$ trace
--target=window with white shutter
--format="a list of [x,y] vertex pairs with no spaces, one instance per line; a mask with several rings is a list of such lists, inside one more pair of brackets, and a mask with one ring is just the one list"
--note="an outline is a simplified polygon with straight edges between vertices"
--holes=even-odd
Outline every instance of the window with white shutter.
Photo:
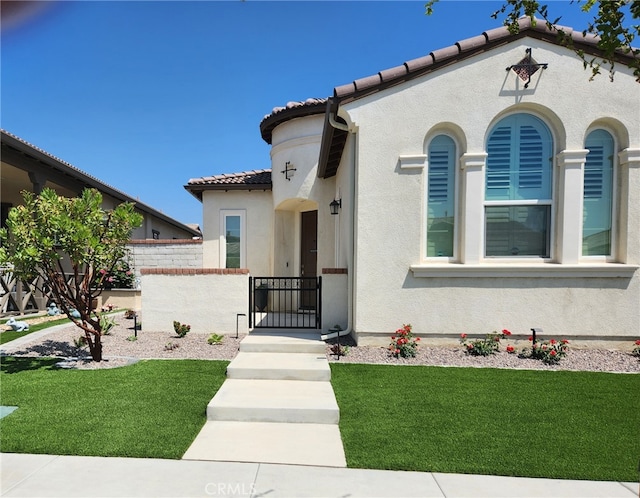
[[530,114],[516,114],[503,119],[491,130],[487,143],[487,152],[485,194],[485,256],[490,257],[535,256],[548,258],[550,254],[550,230],[552,191],[553,141],[549,130],[542,120]]
[[455,157],[456,147],[453,139],[445,135],[437,135],[430,143],[428,149],[427,190],[427,242],[426,247],[427,257],[454,257],[455,199]]
[[611,256],[613,193],[613,176],[614,142],[613,137],[606,130],[598,129],[588,135],[584,147],[589,150],[586,159],[584,173],[583,196],[583,228],[582,251],[583,256]]

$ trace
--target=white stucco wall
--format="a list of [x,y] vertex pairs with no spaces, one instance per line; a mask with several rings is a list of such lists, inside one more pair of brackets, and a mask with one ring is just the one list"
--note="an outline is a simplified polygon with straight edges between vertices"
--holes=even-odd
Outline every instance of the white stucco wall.
[[[274,271],[277,275],[294,276],[300,275],[300,213],[304,211],[318,210],[317,254],[318,258],[317,275],[325,267],[333,267],[335,263],[334,245],[335,231],[335,219],[330,213],[329,204],[336,196],[335,179],[321,180],[317,178],[317,170],[323,126],[323,114],[291,120],[280,125],[273,131],[271,155],[274,206],[276,210],[276,219],[274,247],[275,260]],[[282,172],[287,162],[296,170],[288,181]]]
[[[497,120],[512,112],[532,112],[544,119],[553,133],[555,154],[583,150],[585,137],[593,125],[604,125],[616,136],[616,151],[630,150],[633,158],[640,147],[640,88],[628,70],[620,66],[612,84],[606,75],[589,82],[589,73],[583,69],[582,63],[569,51],[544,42],[526,38],[466,60],[400,86],[343,105],[339,113],[357,133],[354,168],[356,176],[354,329],[363,337],[370,334],[389,335],[404,323],[412,323],[417,333],[439,335],[467,333],[485,333],[504,328],[526,335],[530,327],[541,326],[546,333],[565,336],[623,336],[631,338],[640,335],[640,275],[633,269],[640,261],[640,171],[637,158],[626,166],[618,166],[618,198],[622,206],[617,212],[617,247],[614,262],[580,257],[581,202],[564,206],[563,199],[581,199],[582,176],[572,176],[571,167],[554,163],[554,199],[552,209],[552,252],[550,261],[498,260],[484,258],[484,172],[483,165],[486,136]],[[423,256],[425,233],[424,206],[425,168],[402,168],[400,156],[425,154],[425,143],[437,133],[449,133],[457,141],[459,156],[463,156],[458,169],[457,239],[459,251],[454,261],[428,260]],[[530,87],[525,90],[515,74],[504,69],[520,60],[530,46],[536,61],[549,63],[548,69],[534,74]],[[564,271],[572,265],[586,270],[580,274],[550,274],[550,263]],[[596,268],[617,263],[627,266],[604,277]],[[497,264],[496,272],[475,276],[470,270]],[[531,277],[527,269],[545,267],[546,275]]]
[[[191,325],[191,333],[209,334],[213,333],[230,335],[236,332],[237,313],[247,314],[249,281],[248,274],[217,274],[204,268],[201,274],[177,270],[173,274],[167,271],[161,274],[142,274],[142,310],[143,332],[173,332],[173,320]],[[246,316],[239,319],[239,333],[246,333],[248,324]]]
[[224,210],[241,210],[245,212],[246,258],[246,266],[252,274],[257,276],[270,275],[273,245],[273,205],[271,191],[252,191],[203,191],[203,266],[207,268],[221,268],[220,253],[220,213]]

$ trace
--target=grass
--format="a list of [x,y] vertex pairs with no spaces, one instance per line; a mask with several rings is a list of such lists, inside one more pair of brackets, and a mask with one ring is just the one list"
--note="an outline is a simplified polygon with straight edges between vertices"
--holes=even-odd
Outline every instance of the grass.
[[[19,332],[11,330],[5,330],[0,333],[0,345],[9,342],[37,331],[57,325],[60,325],[66,323],[72,323],[68,318],[59,318],[61,319],[52,320],[45,322],[37,323],[39,324],[30,325],[28,331]],[[2,324],[4,326],[6,322]]]
[[0,451],[5,452],[160,458],[180,459],[205,423],[207,405],[224,380],[227,362],[196,360],[147,360],[128,367],[98,370],[64,370],[55,367],[56,359],[45,359],[4,357],[0,366],[0,397],[3,405],[19,406],[18,410],[0,420],[1,444]]
[[637,481],[640,452],[640,375],[558,371],[538,371],[381,365],[331,364],[333,386],[340,409],[340,428],[349,467],[574,479],[625,481]]
[[[27,331],[19,332],[11,330],[4,330],[0,332],[0,345],[1,345],[32,333],[57,325],[61,325],[67,323],[71,323],[71,320],[63,316],[61,318],[35,324],[29,326],[29,330]],[[15,318],[28,323],[31,321],[29,317],[13,317]],[[114,314],[122,311],[121,308],[107,312],[106,314]],[[6,326],[6,320],[4,320],[1,326]],[[39,315],[33,318],[41,318],[43,315]]]

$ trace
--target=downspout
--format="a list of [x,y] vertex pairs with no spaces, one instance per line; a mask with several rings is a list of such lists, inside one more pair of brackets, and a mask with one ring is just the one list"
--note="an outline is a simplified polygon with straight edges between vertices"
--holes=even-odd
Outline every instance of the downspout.
[[351,289],[348,293],[348,322],[345,330],[337,331],[321,335],[321,340],[325,341],[329,339],[332,339],[349,335],[353,332],[353,322],[354,312],[353,308],[355,300],[354,292],[355,262],[355,233],[356,235],[355,222],[356,192],[356,183],[355,179],[356,173],[356,136],[355,132],[351,132],[347,124],[340,123],[335,120],[335,112],[329,113],[329,123],[335,128],[349,132],[349,138],[351,138],[352,158],[352,168],[351,173],[348,179],[349,183],[351,198],[351,208],[349,214],[349,222],[351,227],[350,254],[350,261],[347,263],[350,268],[348,274],[348,289]]

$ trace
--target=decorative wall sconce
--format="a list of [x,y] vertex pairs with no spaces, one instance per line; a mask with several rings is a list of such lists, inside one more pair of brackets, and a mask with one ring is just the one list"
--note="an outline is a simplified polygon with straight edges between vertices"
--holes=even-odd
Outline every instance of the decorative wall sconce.
[[339,209],[341,209],[341,199],[337,200],[334,199],[330,204],[331,215],[336,215],[339,213]]
[[537,72],[540,68],[547,69],[549,63],[537,63],[532,56],[532,49],[527,47],[525,56],[518,64],[512,65],[506,68],[507,71],[513,70],[521,80],[526,81],[523,88],[527,89],[531,81],[531,78],[535,72]]
[[290,181],[290,180],[294,175],[295,170],[296,172],[296,168],[292,167],[291,163],[288,160],[285,164],[285,169],[280,172],[285,175],[285,179]]

